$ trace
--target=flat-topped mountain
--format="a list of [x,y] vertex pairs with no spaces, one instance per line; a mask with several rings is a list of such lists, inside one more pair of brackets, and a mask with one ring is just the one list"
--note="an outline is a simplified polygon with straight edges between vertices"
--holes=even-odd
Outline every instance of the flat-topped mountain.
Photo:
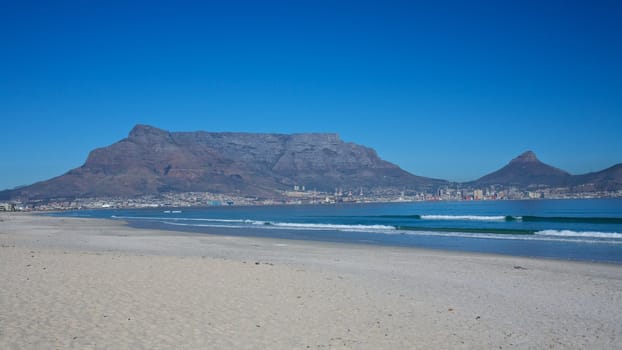
[[505,166],[498,170],[482,177],[473,182],[480,186],[485,186],[497,184],[522,187],[532,185],[543,185],[555,187],[566,186],[571,176],[569,173],[541,162],[533,151],[527,151],[511,161]]
[[396,165],[380,159],[373,149],[352,143],[343,142],[337,134],[306,133],[302,134],[220,133],[200,131],[194,132],[170,132],[147,125],[136,125],[126,138],[109,146],[93,150],[83,165],[61,176],[18,189],[1,192],[0,197],[18,199],[37,199],[118,196],[128,197],[166,192],[209,192],[256,196],[267,198],[277,197],[279,190],[287,190],[296,185],[320,191],[332,191],[337,187],[347,189],[393,187],[397,189],[429,190],[446,182],[414,175],[403,170]]

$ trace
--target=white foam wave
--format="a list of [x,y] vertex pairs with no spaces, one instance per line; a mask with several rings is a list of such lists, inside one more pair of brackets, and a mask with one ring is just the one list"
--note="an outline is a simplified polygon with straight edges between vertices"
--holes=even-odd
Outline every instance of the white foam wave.
[[208,218],[195,218],[173,217],[152,217],[130,216],[120,216],[112,215],[111,218],[116,219],[140,220],[168,220],[191,221],[195,221],[218,222],[231,222],[242,223],[250,220],[232,219],[222,219],[214,218],[216,219]]
[[172,225],[177,226],[201,227],[222,228],[239,228],[241,227],[236,225],[218,224],[202,224],[192,223],[192,224],[176,222],[163,221],[164,224]]
[[507,216],[488,216],[466,215],[421,215],[421,219],[428,220],[457,220],[480,221],[505,221]]
[[[417,231],[400,230],[388,225],[348,225],[342,224],[308,223],[274,222],[257,220],[194,218],[187,218],[124,216],[117,216],[113,215],[112,218],[134,220],[157,220],[169,225],[222,228],[248,228],[250,224],[255,228],[261,229],[334,231],[355,232],[365,232],[383,234],[400,234],[418,236],[437,236],[492,239],[503,240],[526,240],[559,241],[593,243],[622,244],[622,233],[612,232],[583,232],[567,230],[544,230],[536,232],[532,235],[525,235],[474,233],[460,232],[458,228],[455,232]],[[502,216],[455,216],[432,215],[421,217],[426,219],[449,220],[501,220]]]
[[[111,217],[117,219],[140,220],[148,220],[161,221],[169,225],[207,227],[216,227],[239,228],[246,227],[243,225],[230,225],[236,223],[250,225],[261,228],[275,228],[286,229],[309,230],[325,230],[348,231],[362,232],[366,231],[391,230],[395,230],[395,227],[386,225],[352,225],[334,224],[312,223],[301,223],[275,222],[256,220],[220,219],[198,218],[182,218],[160,217],[121,216],[114,215]],[[192,223],[183,223],[193,221],[210,222],[206,224]],[[229,225],[223,225],[225,223]]]
[[389,230],[395,230],[395,227],[391,226],[383,225],[354,225],[332,224],[325,224],[303,223],[292,223],[277,222],[269,224],[272,226],[290,228],[304,229],[321,230],[327,230],[350,231],[364,231]]
[[256,220],[244,220],[243,222],[247,224],[258,225],[264,225],[269,224],[269,222]]
[[597,237],[585,236],[576,237],[566,236],[561,236],[531,235],[494,234],[484,233],[445,232],[427,231],[407,231],[398,230],[391,232],[387,231],[382,233],[389,234],[399,234],[415,236],[430,236],[449,237],[472,238],[486,239],[503,240],[539,241],[560,242],[588,243],[593,244],[613,244],[618,245],[622,244],[622,240],[612,239],[608,237],[610,239],[594,239]]
[[617,245],[622,244],[622,234],[616,233],[588,232],[558,231],[552,230],[544,231],[540,231],[533,235],[523,235],[478,233],[452,232],[421,231],[399,230],[392,226],[380,225],[346,225],[324,224],[267,222],[248,220],[244,220],[241,225],[234,223],[219,223],[215,222],[207,223],[186,223],[175,221],[163,221],[164,224],[179,226],[221,228],[236,228],[238,229],[248,227],[242,224],[250,224],[255,225],[253,229],[284,230],[329,230],[351,232],[364,232],[391,235],[400,234],[414,236],[430,236],[453,237],[472,238],[502,240],[516,240],[587,243],[596,244],[613,244]]
[[611,238],[622,239],[622,233],[610,232],[600,232],[580,231],[580,232],[568,230],[544,230],[534,233],[537,235],[547,236],[564,237],[579,237],[602,238]]
[[[340,231],[363,232],[367,232],[394,231],[396,227],[383,225],[350,225],[328,224],[298,223],[272,222],[249,220],[245,220],[241,223],[254,225],[258,228],[269,229],[282,229],[305,230],[329,230]],[[200,224],[198,223],[186,223],[174,221],[163,221],[163,223],[171,225],[184,226],[230,228],[243,228],[248,226],[240,225],[226,225],[215,223]]]

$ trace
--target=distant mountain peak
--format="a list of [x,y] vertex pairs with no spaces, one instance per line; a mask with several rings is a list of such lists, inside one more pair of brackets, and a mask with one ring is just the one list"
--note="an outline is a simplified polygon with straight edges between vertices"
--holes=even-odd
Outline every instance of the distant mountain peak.
[[530,150],[523,153],[517,157],[513,159],[510,163],[525,163],[536,162],[540,162],[536,155],[533,151]]
[[569,173],[544,163],[539,160],[534,152],[527,151],[515,158],[502,168],[475,181],[475,184],[482,186],[492,185],[519,186],[537,185],[560,186],[565,186],[571,176]]

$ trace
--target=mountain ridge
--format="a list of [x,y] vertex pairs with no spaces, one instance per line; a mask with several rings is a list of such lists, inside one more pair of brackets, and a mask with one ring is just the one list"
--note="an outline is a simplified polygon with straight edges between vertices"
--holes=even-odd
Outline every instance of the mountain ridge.
[[0,200],[23,199],[28,200],[62,198],[131,197],[171,192],[208,192],[267,198],[278,197],[295,186],[306,186],[307,189],[330,192],[337,188],[351,190],[381,188],[397,191],[409,190],[430,193],[443,186],[456,185],[478,188],[493,186],[515,187],[523,189],[535,186],[566,187],[574,191],[622,191],[622,163],[591,173],[574,175],[540,161],[533,151],[526,151],[499,169],[473,181],[460,183],[414,175],[379,157],[372,148],[341,140],[337,133],[305,133],[291,134],[193,131],[187,132],[171,132],[148,125],[138,124],[132,128],[127,137],[110,145],[92,150],[83,165],[51,179],[15,189],[0,191]]

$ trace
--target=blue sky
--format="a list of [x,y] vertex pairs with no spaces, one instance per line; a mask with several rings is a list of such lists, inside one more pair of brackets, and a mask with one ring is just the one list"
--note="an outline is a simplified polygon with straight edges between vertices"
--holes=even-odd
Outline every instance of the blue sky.
[[0,155],[0,189],[47,179],[83,164],[90,150],[117,142],[138,122],[174,131],[338,132],[344,140],[374,147],[382,157],[418,175],[462,181],[475,179],[500,167],[525,150],[533,150],[544,161],[576,174],[599,170],[622,161],[622,3],[615,1],[259,1],[171,2],[145,1],[4,1],[0,2],[0,113],[3,150]]

